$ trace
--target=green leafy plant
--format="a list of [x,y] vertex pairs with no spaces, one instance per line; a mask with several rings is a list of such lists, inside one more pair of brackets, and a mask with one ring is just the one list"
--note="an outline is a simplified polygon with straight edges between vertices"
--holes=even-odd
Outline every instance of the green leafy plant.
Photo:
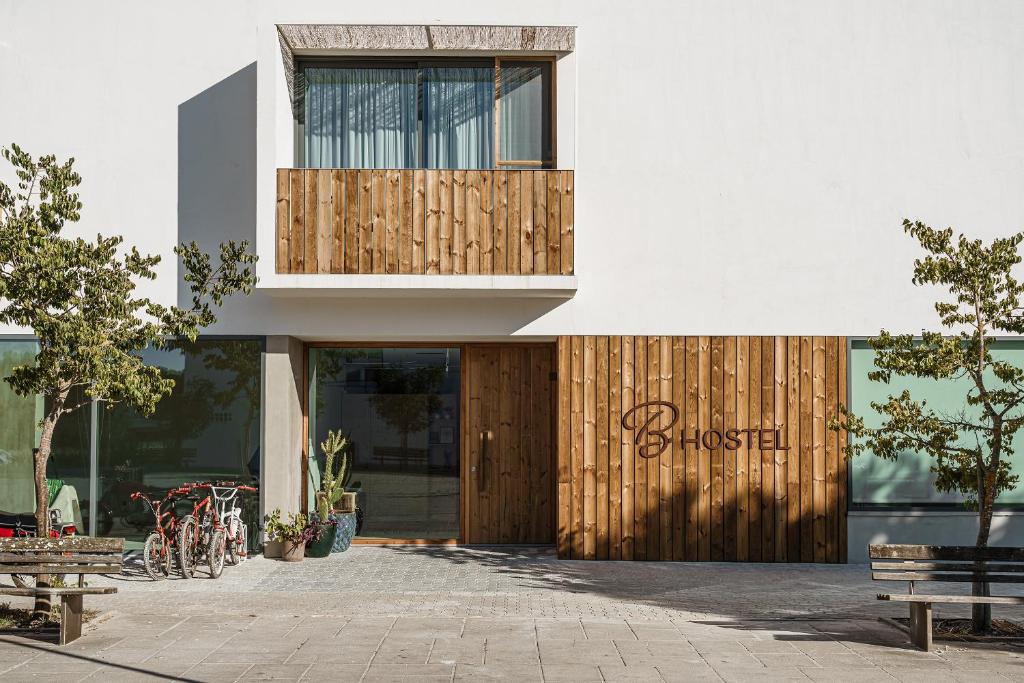
[[280,509],[275,509],[270,515],[266,516],[264,530],[270,540],[285,542],[296,544],[313,540],[316,530],[310,525],[308,517],[303,513],[290,514],[287,523],[281,520],[282,513]]
[[[1024,424],[1024,370],[992,356],[992,344],[998,334],[1024,334],[1024,317],[1021,305],[1024,288],[1011,273],[1022,260],[1019,251],[1024,232],[986,244],[960,235],[954,240],[952,229],[936,230],[920,222],[904,221],[904,231],[917,240],[927,255],[914,261],[912,282],[919,286],[932,286],[947,290],[949,297],[934,303],[943,331],[924,331],[920,337],[892,334],[884,330],[868,342],[875,352],[876,370],[868,374],[871,381],[889,383],[893,375],[943,380],[968,380],[961,410],[950,413],[935,410],[906,390],[870,406],[884,418],[880,427],[872,428],[844,406],[828,426],[835,430],[846,430],[851,437],[845,453],[849,458],[866,451],[893,461],[903,452],[922,453],[932,458],[931,467],[938,490],[960,492],[969,507],[978,511],[977,548],[987,547],[997,495],[1016,486],[1019,477],[1011,471],[1012,440]],[[980,633],[991,627],[991,605],[973,605],[973,628]],[[974,584],[974,593],[981,596],[987,589],[986,584]]]
[[[328,431],[327,438],[319,445],[325,457],[324,471],[322,476],[320,490],[316,495],[318,519],[323,523],[327,521],[332,510],[345,492],[345,488],[351,475],[350,460],[350,443],[341,431]],[[341,461],[336,474],[334,465],[337,455],[341,455]]]
[[[82,205],[75,190],[81,182],[72,158],[60,164],[52,154],[35,159],[14,143],[1,154],[13,168],[17,181],[14,188],[0,181],[0,322],[31,329],[40,346],[32,364],[16,366],[5,379],[19,396],[41,395],[45,405],[34,463],[37,533],[45,537],[49,529],[48,502],[45,473],[58,420],[97,399],[109,404],[123,403],[148,416],[175,385],[173,380],[162,375],[160,368],[144,365],[140,352],[149,346],[162,347],[172,338],[196,339],[200,330],[216,322],[213,308],[238,291],[248,294],[257,281],[251,266],[258,257],[247,252],[247,243],[222,243],[217,264],[193,242],[176,247],[191,295],[190,307],[166,306],[134,294],[139,281],[155,279],[160,256],[140,254],[136,248],[123,249],[123,238],[97,235],[95,241],[62,236],[65,225],[79,220]],[[42,613],[49,612],[48,597],[39,597],[36,608]]]

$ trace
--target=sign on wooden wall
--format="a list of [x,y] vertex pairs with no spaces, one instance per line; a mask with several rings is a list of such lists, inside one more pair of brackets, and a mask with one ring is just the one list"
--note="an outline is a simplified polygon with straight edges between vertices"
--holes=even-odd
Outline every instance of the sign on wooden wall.
[[844,562],[846,558],[846,463],[841,453],[845,437],[827,429],[826,422],[846,400],[846,340],[842,337],[744,337],[572,336],[558,339],[558,556],[577,559],[787,562]]

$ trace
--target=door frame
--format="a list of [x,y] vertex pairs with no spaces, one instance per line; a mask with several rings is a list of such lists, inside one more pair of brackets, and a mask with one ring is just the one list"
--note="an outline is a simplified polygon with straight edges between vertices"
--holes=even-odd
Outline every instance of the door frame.
[[[469,405],[469,373],[465,361],[469,347],[514,348],[541,347],[555,349],[557,343],[556,339],[549,341],[492,341],[476,342],[440,340],[436,341],[372,342],[344,341],[303,341],[302,445],[300,452],[300,509],[305,513],[309,512],[308,504],[309,408],[310,385],[309,366],[310,349],[319,348],[458,348],[460,354],[459,445],[460,471],[459,494],[459,536],[455,538],[404,538],[354,537],[351,543],[370,545],[464,545],[469,515],[469,503],[467,495],[467,478],[470,474],[468,461],[469,445],[468,423]],[[557,413],[552,410],[553,428],[557,420]],[[557,511],[557,501],[553,500],[552,508]]]

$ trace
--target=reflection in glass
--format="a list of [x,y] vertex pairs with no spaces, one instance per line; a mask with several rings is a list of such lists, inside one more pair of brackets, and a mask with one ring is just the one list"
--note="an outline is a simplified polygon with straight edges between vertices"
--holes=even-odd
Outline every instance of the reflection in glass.
[[[895,461],[885,460],[867,452],[851,460],[851,499],[856,504],[911,504],[962,503],[962,498],[957,492],[943,493],[936,490],[934,484],[936,476],[930,469],[934,459],[926,453],[906,451],[900,454]],[[871,402],[885,403],[890,395],[897,396],[906,388],[916,401],[927,401],[927,407],[948,415],[958,415],[966,409],[968,417],[979,409],[965,405],[965,396],[972,385],[967,377],[942,380],[894,375],[889,384],[869,381],[868,374],[877,369],[874,362],[875,352],[865,341],[853,341],[850,355],[850,391],[852,412],[864,418],[867,427],[880,427],[883,417],[871,408]],[[1021,367],[1024,363],[1024,342],[1007,340],[996,342],[991,348],[993,357]],[[1000,493],[997,503],[1024,503],[1024,482],[1014,489]],[[1017,447],[1009,459],[1014,473],[1024,473],[1024,451]],[[989,386],[998,386],[998,381],[992,375]],[[967,445],[973,445],[973,438],[964,435]]]
[[[115,405],[101,408],[99,415],[99,532],[141,541],[153,526],[153,516],[147,508],[130,500],[130,493],[140,489],[160,497],[173,487],[186,482],[216,480],[251,481],[259,476],[260,361],[261,341],[202,339],[193,344],[181,342],[165,349],[148,349],[141,354],[147,365],[160,366],[164,375],[176,381],[172,393],[161,400],[152,416],[145,417],[129,407]],[[251,496],[244,503],[250,529],[256,527],[257,503]]]
[[509,62],[503,61],[501,65],[500,108],[500,134],[501,160],[506,161],[547,161],[551,159],[550,121],[548,113],[550,109],[550,88],[549,84],[550,64],[543,62]]
[[37,442],[37,428],[42,415],[42,404],[33,397],[18,396],[7,382],[1,379],[9,376],[14,367],[33,364],[38,345],[33,341],[2,341],[0,345],[0,511],[31,514],[34,510],[33,449]]
[[358,503],[365,515],[361,536],[371,537],[447,539],[459,537],[459,444],[460,357],[458,348],[320,348],[309,350],[310,394],[308,504],[311,510],[324,461],[319,445],[329,430],[341,430],[352,442],[352,488],[358,490]]
[[[89,520],[90,434],[91,407],[86,405],[61,417],[54,431],[51,452],[47,465],[47,478],[59,480],[73,488],[73,493],[78,499],[77,510],[61,512],[65,519],[69,512],[74,514],[76,523],[80,523],[80,533],[89,533]],[[81,388],[74,388],[69,397],[69,404],[80,404],[86,399]]]
[[[39,424],[45,412],[45,404],[41,396],[19,397],[5,380],[0,379],[0,510],[14,513],[31,514],[35,511],[33,451],[39,443]],[[88,496],[89,474],[88,427],[89,407],[63,415],[57,425],[47,466],[46,478],[61,480],[66,486],[54,489],[50,503],[51,509],[60,510],[62,522],[73,522],[80,534],[87,530],[79,510],[80,498]],[[0,341],[0,378],[8,377],[16,366],[33,364],[39,346],[34,340],[12,341]],[[75,404],[83,399],[79,389],[72,392],[69,402]]]

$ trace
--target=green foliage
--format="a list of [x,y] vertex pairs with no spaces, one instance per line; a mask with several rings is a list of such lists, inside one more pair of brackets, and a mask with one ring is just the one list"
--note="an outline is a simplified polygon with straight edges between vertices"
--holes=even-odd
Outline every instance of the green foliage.
[[110,403],[123,403],[149,415],[174,386],[173,380],[162,375],[159,368],[145,366],[139,353],[148,346],[162,347],[177,336],[194,342],[201,329],[216,322],[213,308],[234,292],[249,293],[257,280],[252,269],[257,257],[247,252],[247,243],[222,243],[217,264],[194,243],[180,245],[173,251],[181,258],[191,297],[191,307],[165,306],[135,294],[138,282],[155,279],[160,256],[140,254],[136,248],[123,248],[121,237],[97,235],[95,241],[61,235],[66,224],[79,221],[82,205],[76,190],[81,181],[72,158],[60,164],[52,154],[35,159],[14,143],[1,154],[13,168],[17,181],[13,188],[0,181],[0,321],[30,329],[38,339],[39,349],[32,364],[16,366],[6,380],[19,395],[42,395],[47,405],[36,460],[37,518],[45,528],[45,504],[39,505],[40,488],[54,427],[62,415],[74,411],[95,398]]
[[271,514],[265,517],[265,525],[264,530],[270,540],[295,543],[306,542],[312,539],[314,532],[309,523],[308,517],[302,513],[290,514],[288,522],[284,522],[280,519],[282,514],[280,509],[275,509]]
[[[350,467],[350,442],[344,437],[340,431],[328,431],[327,438],[319,445],[325,456],[324,472],[322,476],[320,490],[316,495],[318,520],[326,521],[330,513],[342,496],[351,474]],[[334,464],[335,458],[340,454],[342,459],[336,474]]]
[[155,279],[160,256],[140,254],[134,247],[121,254],[122,238],[97,236],[95,242],[60,235],[66,223],[79,220],[81,205],[76,189],[82,179],[73,169],[73,158],[59,165],[52,155],[35,160],[15,144],[1,153],[14,167],[18,180],[15,190],[0,182],[0,296],[5,300],[0,312],[0,321],[32,329],[41,346],[34,365],[16,367],[8,381],[19,394],[42,394],[51,400],[63,397],[71,387],[83,386],[86,397],[127,403],[148,415],[159,400],[170,392],[174,382],[162,377],[158,368],[145,366],[138,354],[149,345],[162,345],[167,337],[184,337],[193,342],[201,329],[217,321],[211,306],[220,306],[226,296],[239,291],[248,294],[257,280],[250,267],[258,257],[246,252],[247,244],[223,243],[218,265],[194,243],[177,246],[174,251],[182,260],[192,299],[192,308],[168,307],[134,295],[138,281]]
[[978,545],[987,543],[992,507],[999,493],[1014,487],[1019,478],[1011,472],[1012,439],[1024,424],[1024,370],[992,356],[991,345],[997,335],[1024,333],[1021,300],[1024,289],[1012,273],[1021,260],[1018,247],[1024,239],[1024,232],[986,244],[960,235],[954,240],[952,229],[938,230],[919,222],[904,221],[904,230],[917,240],[927,255],[914,261],[913,284],[947,290],[949,296],[933,304],[944,330],[923,332],[919,338],[882,332],[868,342],[874,350],[877,369],[868,376],[873,381],[889,383],[894,375],[944,380],[968,379],[970,387],[964,396],[963,409],[952,414],[938,411],[906,391],[870,405],[884,418],[880,428],[868,428],[862,418],[841,407],[842,418],[830,420],[830,429],[846,429],[853,438],[846,449],[848,458],[866,451],[893,461],[902,451],[924,453],[934,459],[931,466],[939,491],[958,491],[981,515]]

